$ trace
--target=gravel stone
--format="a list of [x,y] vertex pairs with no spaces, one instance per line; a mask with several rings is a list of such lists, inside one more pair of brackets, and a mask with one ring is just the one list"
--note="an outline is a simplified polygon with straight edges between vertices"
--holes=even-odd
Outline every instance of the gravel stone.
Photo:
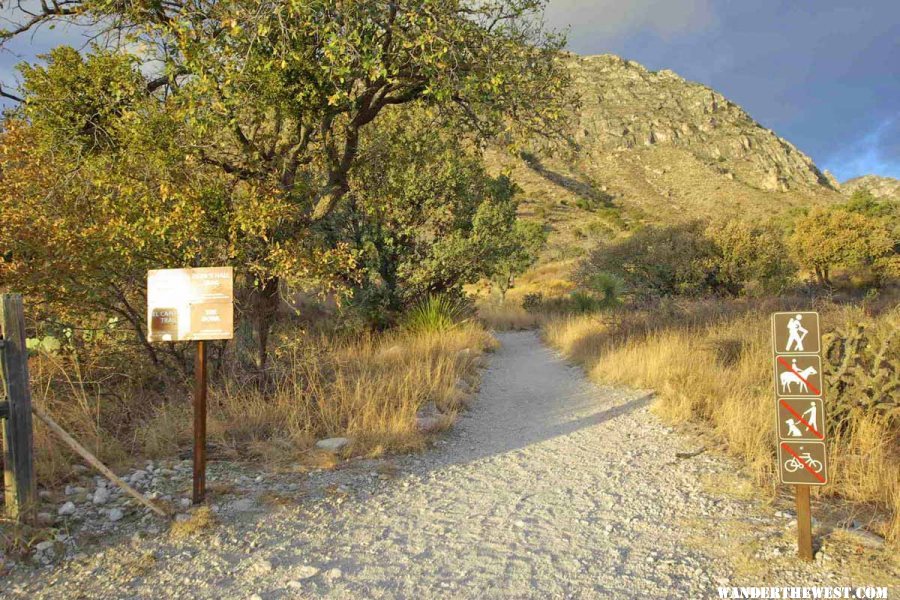
[[334,438],[329,438],[320,440],[316,442],[316,447],[322,450],[333,452],[338,452],[350,443],[349,438],[339,437]]
[[109,502],[111,495],[110,491],[105,487],[98,487],[95,491],[92,500],[93,504],[98,505],[103,505]]

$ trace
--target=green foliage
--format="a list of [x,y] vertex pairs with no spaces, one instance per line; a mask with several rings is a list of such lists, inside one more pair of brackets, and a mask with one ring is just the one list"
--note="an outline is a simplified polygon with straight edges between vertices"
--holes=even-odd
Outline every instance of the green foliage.
[[[22,67],[24,104],[12,113],[4,128],[0,204],[17,229],[30,229],[26,239],[0,241],[0,284],[12,285],[83,319],[91,312],[120,315],[140,338],[144,320],[141,292],[145,268],[229,263],[238,266],[239,313],[253,324],[262,367],[280,292],[286,284],[313,285],[325,290],[351,287],[358,272],[352,231],[333,215],[344,208],[367,129],[392,107],[414,104],[433,108],[458,139],[472,143],[501,134],[512,142],[535,129],[557,138],[568,119],[567,72],[555,58],[564,40],[544,31],[533,18],[544,6],[541,0],[493,0],[487,2],[416,0],[404,3],[279,0],[269,3],[224,0],[204,9],[177,3],[152,7],[95,0],[75,0],[64,5],[44,4],[33,13],[18,13],[29,29],[50,21],[100,21],[142,51],[133,53],[95,48],[83,57],[71,48],[56,48],[47,58],[47,65]],[[430,278],[447,281],[470,276],[444,272],[469,257],[466,245],[454,237],[429,262]],[[471,219],[484,225],[507,217],[501,201],[475,209]]]
[[885,199],[878,199],[866,189],[861,189],[854,192],[848,201],[843,204],[842,208],[855,213],[861,214],[867,217],[876,218],[897,219],[900,215],[900,205],[893,201]]
[[516,219],[518,204],[514,197],[517,189],[507,177],[489,178],[475,148],[461,140],[447,127],[435,126],[440,117],[430,111],[405,109],[387,114],[363,141],[362,161],[354,172],[349,202],[328,221],[335,240],[344,240],[353,250],[357,262],[352,280],[347,283],[352,291],[352,302],[377,326],[388,325],[411,304],[428,294],[459,293],[463,285],[504,272],[508,278],[523,271],[535,258],[544,233]]
[[47,142],[77,154],[108,150],[119,142],[123,129],[134,123],[146,100],[146,82],[137,67],[135,56],[110,52],[94,47],[92,53],[83,58],[74,48],[61,46],[42,56],[46,61],[46,67],[22,64],[19,68],[24,81],[23,89],[27,101],[22,112],[46,138]]
[[705,236],[714,244],[715,252],[709,263],[714,271],[715,281],[714,286],[728,295],[758,295],[780,292],[796,274],[796,266],[788,257],[782,233],[775,226],[755,224],[739,220],[712,223],[705,231]]
[[578,291],[574,291],[569,295],[569,299],[571,307],[567,312],[582,313],[580,314],[595,312],[601,308],[600,303],[594,296],[588,293]]
[[831,268],[839,267],[856,271],[871,270],[878,276],[892,274],[896,268],[895,240],[885,219],[866,214],[872,204],[853,202],[854,211],[842,206],[814,209],[796,221],[794,231],[787,242],[799,264],[814,271],[820,284],[831,284]]
[[535,312],[542,306],[544,298],[542,293],[530,293],[523,296],[522,307],[528,311]]
[[587,278],[584,284],[586,288],[596,296],[599,296],[598,300],[600,307],[607,309],[618,307],[622,302],[622,297],[626,289],[624,281],[619,277],[614,274],[602,272],[598,272]]
[[434,294],[426,297],[414,305],[406,314],[403,323],[406,329],[419,333],[440,333],[454,328],[468,317],[470,311],[468,306],[461,298],[445,294]]
[[598,276],[613,276],[639,300],[668,296],[697,296],[707,294],[733,296],[777,290],[786,285],[794,271],[793,265],[787,260],[780,234],[774,228],[733,221],[710,224],[700,220],[672,226],[644,227],[628,237],[599,245],[580,266],[578,280],[583,287],[589,287]]
[[620,277],[637,297],[654,297],[672,295],[696,295],[709,290],[709,274],[708,261],[714,254],[715,250],[713,245],[703,234],[706,225],[698,221],[686,224],[667,227],[646,227],[638,230],[627,238],[599,245],[582,263],[578,275],[579,283],[583,285],[598,273],[609,273]]
[[516,221],[514,228],[499,232],[503,234],[502,239],[495,239],[498,243],[491,269],[493,273],[491,277],[492,284],[496,285],[504,299],[507,292],[514,284],[515,278],[523,273],[537,261],[540,252],[546,244],[547,234],[542,224],[531,221]]

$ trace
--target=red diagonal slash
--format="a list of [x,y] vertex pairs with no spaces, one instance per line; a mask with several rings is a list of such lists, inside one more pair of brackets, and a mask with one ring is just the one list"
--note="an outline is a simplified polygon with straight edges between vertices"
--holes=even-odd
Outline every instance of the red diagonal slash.
[[810,473],[814,476],[822,483],[826,483],[825,478],[815,471],[802,459],[784,442],[782,442],[782,448],[788,452]]
[[807,421],[799,414],[783,399],[781,399],[780,402],[789,412],[801,422],[816,436],[820,439],[824,441],[824,436],[811,424]]
[[821,395],[820,391],[808,381],[801,376],[797,371],[780,356],[778,356],[777,359],[784,367],[788,369],[792,372],[811,389],[814,395]]

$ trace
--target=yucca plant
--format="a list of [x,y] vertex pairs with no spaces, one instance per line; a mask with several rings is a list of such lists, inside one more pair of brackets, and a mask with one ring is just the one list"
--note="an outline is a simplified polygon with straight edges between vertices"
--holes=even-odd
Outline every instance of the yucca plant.
[[433,294],[427,296],[414,305],[407,313],[403,324],[406,329],[417,332],[438,332],[447,331],[455,327],[468,317],[468,308],[465,302],[461,299],[444,294]]

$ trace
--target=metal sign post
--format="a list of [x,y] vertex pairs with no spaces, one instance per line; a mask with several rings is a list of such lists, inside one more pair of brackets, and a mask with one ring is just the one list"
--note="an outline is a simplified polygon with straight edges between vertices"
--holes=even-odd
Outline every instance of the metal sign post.
[[229,267],[196,268],[152,270],[148,272],[148,339],[152,342],[175,341],[196,341],[194,402],[193,479],[193,504],[200,504],[205,498],[207,387],[207,351],[205,340],[233,339],[233,269]]
[[204,340],[196,341],[195,374],[194,410],[193,480],[193,503],[197,504],[203,501],[205,496],[206,480],[205,476],[206,464],[206,408],[207,386],[206,361],[206,346]]
[[825,441],[825,420],[819,315],[815,312],[783,312],[772,314],[772,334],[774,361],[774,373],[779,472],[782,483],[795,485],[798,527],[798,553],[801,559],[813,560],[811,521],[810,486],[828,483],[828,465]]

